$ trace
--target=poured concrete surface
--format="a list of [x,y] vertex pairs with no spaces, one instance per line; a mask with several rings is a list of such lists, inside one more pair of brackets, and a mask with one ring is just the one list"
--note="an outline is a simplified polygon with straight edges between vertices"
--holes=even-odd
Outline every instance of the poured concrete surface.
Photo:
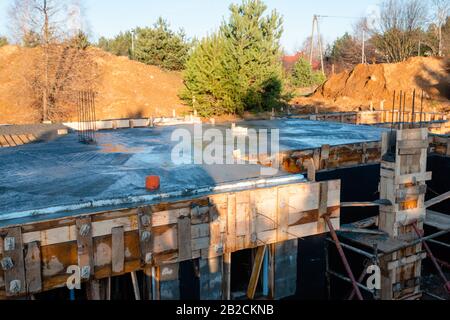
[[[202,188],[237,182],[244,180],[266,178],[261,175],[261,167],[257,165],[199,165],[191,164],[175,165],[171,159],[172,148],[179,142],[170,141],[173,130],[180,129],[193,130],[193,126],[105,131],[97,133],[98,145],[89,145],[79,144],[77,134],[70,134],[48,143],[32,144],[0,150],[0,220],[10,219],[17,213],[37,214],[40,209],[58,206],[63,210],[63,206],[72,205],[67,210],[75,210],[78,204],[105,200],[104,205],[108,205],[108,199],[121,199],[120,205],[135,201],[131,197],[155,195],[171,196],[170,194],[181,196]],[[315,122],[300,120],[278,120],[276,121],[254,121],[238,124],[250,128],[279,128],[281,149],[298,150],[319,147],[324,144],[336,145],[380,140],[382,129],[341,124]],[[161,176],[161,190],[151,193],[145,189],[145,176],[156,175]],[[274,175],[278,177],[286,174],[279,172]],[[223,131],[225,126],[215,127]],[[210,127],[204,126],[204,130]]]

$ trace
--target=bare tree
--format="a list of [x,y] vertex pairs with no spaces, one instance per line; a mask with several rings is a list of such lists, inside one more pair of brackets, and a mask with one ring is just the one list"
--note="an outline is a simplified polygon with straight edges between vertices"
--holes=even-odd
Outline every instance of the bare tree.
[[416,54],[418,40],[421,33],[426,25],[428,13],[428,9],[424,1],[418,0],[385,0],[380,7],[380,16],[377,22],[372,26],[370,31],[377,49],[384,53],[385,59],[389,62],[398,62],[403,61]]
[[83,27],[82,16],[82,9],[80,0],[14,0],[10,10],[11,23],[14,37],[18,43],[25,44],[31,35],[33,40],[33,47],[38,46],[39,57],[34,65],[34,70],[30,70],[30,85],[37,100],[40,100],[43,121],[60,118],[61,108],[57,103],[63,103],[62,98],[67,95],[71,88],[76,87],[75,81],[82,82],[85,73],[86,69],[92,67],[92,63],[88,59],[89,55],[74,43]]
[[432,0],[433,6],[433,19],[437,29],[437,35],[439,43],[438,52],[438,56],[443,56],[443,34],[442,30],[447,21],[450,11],[450,0]]

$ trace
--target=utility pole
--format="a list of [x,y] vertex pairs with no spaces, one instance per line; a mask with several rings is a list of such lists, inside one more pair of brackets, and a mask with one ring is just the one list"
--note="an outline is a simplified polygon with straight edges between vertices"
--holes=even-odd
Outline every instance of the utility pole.
[[321,16],[315,15],[313,17],[312,33],[311,36],[311,40],[310,47],[311,45],[310,56],[310,62],[311,66],[313,65],[314,45],[314,38],[316,27],[317,29],[318,39],[319,51],[321,63],[321,69],[323,74],[325,74],[324,63],[324,58],[322,44],[320,29],[319,24],[319,17]]
[[314,14],[313,19],[312,30],[310,46],[310,63],[312,66],[313,62],[314,44],[314,39],[315,27],[317,19],[317,16],[315,15]]

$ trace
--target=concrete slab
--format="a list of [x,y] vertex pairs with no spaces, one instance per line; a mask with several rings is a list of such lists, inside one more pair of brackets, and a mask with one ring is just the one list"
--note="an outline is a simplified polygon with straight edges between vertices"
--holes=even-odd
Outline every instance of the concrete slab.
[[[16,148],[0,148],[0,221],[30,216],[34,219],[42,219],[40,215],[62,213],[69,215],[84,209],[114,206],[126,207],[127,203],[146,203],[204,193],[213,192],[228,184],[230,188],[245,188],[246,184],[241,182],[271,178],[279,179],[287,174],[280,172],[276,173],[271,177],[261,176],[261,167],[257,165],[216,165],[174,164],[171,158],[172,149],[179,141],[171,141],[171,136],[175,129],[185,129],[192,132],[194,127],[190,124],[185,126],[105,131],[97,133],[98,145],[85,145],[79,143],[77,134],[70,134],[48,143],[24,145]],[[329,123],[322,123],[299,120],[279,120],[275,121],[253,121],[238,124],[243,127],[254,128],[280,129],[281,148],[299,150],[329,144],[333,145],[380,140],[383,129],[368,127]],[[151,193],[145,189],[145,176],[156,175],[161,176],[161,190]],[[298,182],[302,177],[289,176],[290,182]],[[231,126],[218,126],[215,128],[223,131]],[[263,180],[259,185],[267,183]]]

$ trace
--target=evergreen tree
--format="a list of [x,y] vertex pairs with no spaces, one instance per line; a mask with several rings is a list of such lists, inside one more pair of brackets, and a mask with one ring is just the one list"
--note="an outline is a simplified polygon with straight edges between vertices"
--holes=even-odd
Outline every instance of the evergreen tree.
[[103,50],[111,53],[118,56],[124,56],[131,57],[132,39],[132,33],[128,31],[126,32],[120,32],[117,36],[112,39],[108,39],[104,37],[101,37],[98,42],[97,46]]
[[241,113],[248,110],[263,110],[278,106],[281,102],[282,82],[282,71],[280,43],[282,32],[282,20],[276,11],[265,16],[266,6],[261,0],[244,0],[241,5],[230,5],[231,16],[228,21],[223,23],[219,31],[196,46],[186,66],[185,77],[185,84],[186,88],[182,95],[185,100],[200,112],[202,116],[218,115],[226,113]]
[[87,49],[90,45],[90,43],[88,37],[84,32],[80,30],[70,41],[71,46],[78,49],[83,50]]
[[135,57],[138,61],[151,65],[156,65],[169,70],[183,70],[186,62],[188,55],[191,46],[182,30],[176,33],[171,30],[167,21],[160,17],[152,28],[138,28],[136,33],[137,35]]
[[305,58],[301,57],[296,63],[293,68],[292,73],[292,85],[299,87],[308,87],[322,84],[326,79],[325,75],[320,71],[314,71],[310,63],[309,63]]

